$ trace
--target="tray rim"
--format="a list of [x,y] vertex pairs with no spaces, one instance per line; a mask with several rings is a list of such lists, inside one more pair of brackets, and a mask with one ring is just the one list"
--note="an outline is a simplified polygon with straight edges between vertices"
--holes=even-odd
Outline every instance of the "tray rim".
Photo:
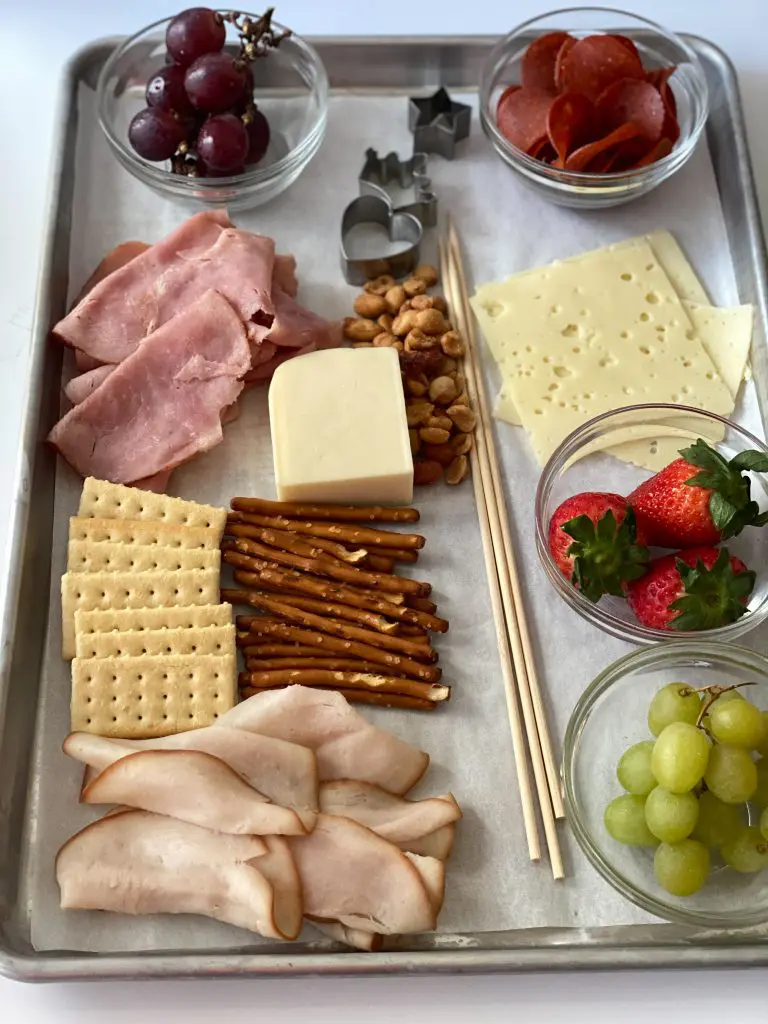
[[[702,967],[735,967],[751,968],[768,965],[768,943],[758,938],[735,943],[724,937],[718,946],[710,933],[708,940],[683,944],[679,941],[588,946],[570,942],[544,947],[511,945],[506,948],[483,949],[470,945],[472,938],[467,936],[467,947],[368,954],[353,951],[330,953],[264,953],[159,951],[140,954],[37,953],[19,954],[0,946],[0,976],[25,982],[205,977],[275,977],[316,975],[337,976],[460,973],[472,974],[567,969],[587,970]],[[11,660],[21,585],[22,553],[28,527],[31,497],[31,472],[39,442],[40,387],[46,354],[51,301],[50,288],[55,242],[52,227],[60,216],[64,161],[69,138],[69,116],[79,75],[97,50],[118,45],[122,37],[104,37],[85,44],[72,55],[62,70],[56,108],[58,129],[52,149],[30,353],[24,385],[27,393],[14,468],[6,556],[8,566],[0,638],[0,731],[5,727]],[[756,301],[766,322],[768,287],[766,252],[736,70],[728,55],[714,43],[696,35],[682,33],[697,52],[709,53],[711,62],[720,67],[733,119],[747,215],[743,228],[757,257]],[[394,36],[314,36],[309,41],[323,46],[410,47],[431,46],[491,47],[498,37],[483,35],[461,36],[429,35],[410,37]]]

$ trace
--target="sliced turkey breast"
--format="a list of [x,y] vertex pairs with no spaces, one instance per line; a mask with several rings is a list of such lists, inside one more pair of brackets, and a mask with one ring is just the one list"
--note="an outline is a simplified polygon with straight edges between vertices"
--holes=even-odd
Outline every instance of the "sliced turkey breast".
[[321,783],[320,789],[320,809],[322,813],[347,817],[368,827],[384,838],[397,844],[420,838],[459,819],[461,811],[452,794],[419,800],[407,800],[392,794],[376,785],[348,779]]
[[271,803],[223,761],[206,753],[192,750],[145,750],[129,754],[106,768],[81,792],[81,802],[88,804],[118,804],[161,814],[224,833],[256,835],[297,835],[306,833],[306,828],[295,811]]
[[455,824],[449,824],[421,837],[398,843],[399,847],[405,851],[424,856],[432,857],[444,861],[448,859],[453,847],[455,836]]
[[440,913],[444,901],[445,889],[445,866],[443,862],[435,858],[413,854],[406,851],[405,856],[415,867],[425,887],[436,916]]
[[[257,837],[225,835],[192,824],[138,810],[110,814],[85,828],[66,842],[57,855],[55,869],[63,909],[99,910],[131,914],[180,913],[201,914],[276,939],[294,939],[302,923],[295,921],[296,892],[292,892],[289,911],[278,905],[285,897],[282,886],[290,883],[284,855]],[[281,885],[276,889],[259,869],[259,860],[267,856],[269,874],[281,876]]]
[[350,706],[341,694],[295,685],[254,695],[221,716],[212,728],[237,728],[290,741],[313,749],[317,755],[318,777],[322,782],[337,779],[353,779],[374,783],[393,793],[404,794],[421,778],[429,765],[429,757],[391,734],[372,725],[358,712]]
[[383,937],[377,933],[363,931],[359,929],[349,928],[337,921],[326,920],[310,917],[306,917],[317,931],[351,947],[367,952],[375,952],[381,949],[383,942]]

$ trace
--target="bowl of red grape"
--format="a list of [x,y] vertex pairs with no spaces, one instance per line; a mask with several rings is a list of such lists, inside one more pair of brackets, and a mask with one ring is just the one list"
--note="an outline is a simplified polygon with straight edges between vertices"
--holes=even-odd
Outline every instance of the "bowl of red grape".
[[741,928],[768,923],[768,659],[745,647],[706,640],[664,643],[630,653],[604,670],[584,692],[572,715],[566,731],[563,767],[567,815],[581,848],[598,872],[622,895],[646,911],[664,919],[707,928]]
[[106,61],[97,84],[99,120],[112,151],[125,169],[164,197],[197,205],[240,209],[262,205],[277,196],[297,179],[321,145],[327,122],[328,80],[323,64],[313,47],[274,20],[271,8],[261,15],[194,7],[153,24],[123,42]]

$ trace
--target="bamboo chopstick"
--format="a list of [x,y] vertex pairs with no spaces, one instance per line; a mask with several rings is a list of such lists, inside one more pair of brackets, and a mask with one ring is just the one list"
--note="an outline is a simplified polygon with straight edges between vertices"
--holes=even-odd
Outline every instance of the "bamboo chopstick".
[[450,251],[454,256],[465,321],[464,335],[468,360],[474,372],[478,397],[478,410],[488,449],[491,476],[500,525],[505,565],[502,580],[502,593],[508,592],[505,583],[511,587],[511,598],[504,604],[508,619],[517,618],[517,634],[522,651],[514,657],[524,675],[520,682],[524,714],[527,722],[532,718],[539,737],[552,804],[556,818],[565,818],[560,776],[554,755],[529,631],[525,614],[525,608],[510,530],[507,506],[499,465],[499,461],[482,373],[474,319],[469,307],[468,292],[459,238],[454,225],[449,217]]
[[[530,859],[537,862],[542,857],[532,788],[526,753],[523,727],[514,679],[514,674],[508,636],[504,622],[501,593],[494,555],[486,493],[481,475],[478,471],[478,455],[476,444],[470,451],[471,473],[480,526],[486,572],[489,583],[493,618],[501,660],[502,674],[511,732],[514,757],[522,807],[524,825]],[[439,241],[441,273],[450,309],[458,309],[458,301],[454,292],[455,282],[450,273],[449,261],[442,240]]]
[[[558,776],[539,692],[539,707],[542,714],[537,718],[530,673],[526,657],[527,652],[532,666],[533,660],[529,634],[524,626],[524,611],[509,529],[496,448],[489,416],[485,391],[477,355],[477,344],[472,323],[458,237],[450,224],[450,245],[445,247],[445,275],[451,292],[450,304],[463,334],[467,351],[465,370],[469,394],[479,414],[479,428],[476,432],[477,457],[473,469],[479,469],[485,516],[481,516],[481,530],[487,517],[490,534],[495,583],[490,589],[500,591],[506,642],[501,644],[502,664],[511,652],[514,669],[512,680],[505,677],[508,708],[511,702],[509,690],[516,710],[515,684],[522,708],[539,803],[554,879],[564,878],[564,871],[557,833],[555,815],[562,803]],[[543,752],[547,749],[551,771],[547,771],[548,759]],[[539,686],[534,672],[535,690]]]

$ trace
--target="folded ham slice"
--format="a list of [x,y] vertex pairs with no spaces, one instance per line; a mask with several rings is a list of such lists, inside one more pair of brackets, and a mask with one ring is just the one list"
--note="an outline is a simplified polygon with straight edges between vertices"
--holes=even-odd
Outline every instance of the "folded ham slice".
[[73,405],[78,405],[98,388],[116,368],[116,364],[104,364],[82,373],[72,378],[64,388],[65,395]]
[[275,803],[296,810],[304,820],[304,813],[318,811],[318,789],[316,757],[307,747],[238,729],[204,727],[195,730],[150,740],[113,739],[80,732],[71,733],[61,746],[65,754],[93,769],[88,774],[86,784],[112,764],[136,750],[198,750],[214,756],[224,762],[253,787]]
[[[250,339],[256,344],[269,333],[275,318],[271,294],[275,253],[273,239],[233,229],[225,213],[203,212],[192,217],[164,239],[153,245],[101,280],[54,329],[55,337],[101,363],[120,363],[135,350],[141,341],[177,315],[185,311],[208,290],[216,289],[228,300],[248,329]],[[287,267],[283,266],[281,278],[288,280]]]
[[250,352],[241,321],[225,298],[212,289],[172,320],[164,324],[114,370],[98,388],[66,414],[47,438],[80,475],[129,484],[176,466],[222,442],[221,412],[235,401],[243,388],[242,379],[250,364]]
[[258,835],[297,835],[306,833],[308,828],[295,811],[270,802],[224,762],[209,754],[192,750],[144,750],[129,754],[105,769],[81,792],[81,802],[88,804],[118,804],[161,814],[224,833]]
[[221,716],[212,728],[235,728],[274,737],[305,746],[316,752],[319,780],[354,779],[377,784],[392,793],[402,795],[414,786],[428,768],[429,757],[391,734],[372,725],[358,712],[350,706],[341,694],[295,685],[254,695]]
[[57,855],[55,868],[63,909],[101,910],[131,914],[180,913],[200,914],[276,939],[295,939],[301,929],[302,901],[298,875],[289,849],[280,838],[222,834],[184,822],[139,810],[128,810],[110,814],[85,828],[66,842]]
[[419,839],[461,818],[461,811],[452,794],[418,800],[406,800],[372,784],[349,779],[321,783],[320,789],[320,809],[322,813],[347,817],[364,825],[390,841],[399,844]]
[[304,913],[310,916],[336,920],[345,926],[386,935],[419,932],[434,929],[440,902],[436,876],[439,870],[429,865],[415,866],[406,854],[368,829],[348,819],[320,814],[312,834],[288,839],[300,877],[304,900]]

